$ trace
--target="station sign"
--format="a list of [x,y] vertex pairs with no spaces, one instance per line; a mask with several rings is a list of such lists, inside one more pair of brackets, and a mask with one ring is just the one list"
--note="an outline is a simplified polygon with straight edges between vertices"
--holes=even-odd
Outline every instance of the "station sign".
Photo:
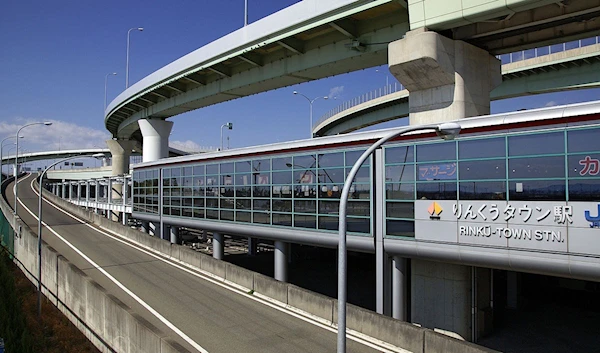
[[600,255],[600,202],[562,202],[488,201],[415,200],[415,239],[420,240],[507,248],[540,250],[575,254]]

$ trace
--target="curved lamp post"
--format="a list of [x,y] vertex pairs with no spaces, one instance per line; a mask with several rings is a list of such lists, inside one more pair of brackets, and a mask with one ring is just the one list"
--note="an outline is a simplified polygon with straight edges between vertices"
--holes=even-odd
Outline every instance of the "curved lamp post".
[[[2,153],[3,146],[4,141],[9,140],[7,139],[15,138],[15,136],[10,136],[5,138],[0,141],[0,185],[2,184],[2,180],[3,176],[2,171],[3,161],[2,156],[3,158],[3,151]],[[19,136],[19,138],[23,138],[23,136]]]
[[296,91],[292,91],[294,95],[299,95],[303,97],[309,102],[310,108],[310,138],[314,137],[312,131],[313,127],[313,102],[320,98],[327,99],[328,99],[328,96],[319,96],[311,100],[310,98],[303,94]]
[[232,130],[233,126],[234,125],[230,122],[227,123],[222,125],[221,128],[221,142],[220,151],[223,151],[223,128],[226,127],[230,130]]
[[55,162],[49,166],[40,174],[38,182],[39,184],[38,207],[38,298],[37,302],[38,308],[38,316],[41,317],[41,279],[42,259],[41,255],[42,251],[42,205],[43,178],[47,171],[56,165],[72,159],[91,157],[95,158],[105,156],[101,153],[96,154],[88,155],[80,155],[69,157],[59,160]]
[[18,137],[20,134],[20,132],[23,128],[34,125],[43,125],[41,124],[48,126],[52,125],[52,122],[36,122],[28,124],[25,125],[18,129],[18,130],[15,136],[16,140],[15,163],[14,178],[15,176],[15,190],[14,195],[15,193],[14,206],[14,215],[17,215],[17,210],[18,204],[17,206],[18,198],[18,182],[17,178],[18,174],[18,159],[19,141]]
[[130,34],[132,30],[143,31],[144,29],[143,27],[139,27],[137,28],[130,28],[127,33],[127,39],[126,58],[126,72],[125,70],[126,78],[126,90],[128,87],[128,78],[129,58],[129,54],[130,38]]
[[448,140],[454,139],[459,133],[461,128],[459,124],[452,122],[435,125],[410,126],[399,129],[383,137],[368,148],[358,159],[353,166],[345,181],[340,198],[339,214],[338,275],[338,321],[337,344],[337,353],[346,353],[346,313],[347,291],[347,263],[346,259],[347,255],[346,248],[346,219],[349,191],[355,177],[359,169],[366,159],[378,148],[383,144],[393,138],[410,132],[430,130],[434,131],[442,138]]
[[107,80],[110,75],[114,76],[118,74],[115,72],[112,73],[110,73],[106,74],[105,78],[104,93],[104,110],[106,110],[107,102]]

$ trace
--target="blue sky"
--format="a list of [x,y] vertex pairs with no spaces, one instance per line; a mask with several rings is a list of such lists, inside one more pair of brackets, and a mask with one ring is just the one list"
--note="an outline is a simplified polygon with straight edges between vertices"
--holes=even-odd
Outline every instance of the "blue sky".
[[[104,127],[103,112],[105,75],[117,71],[117,76],[108,77],[107,91],[108,103],[124,89],[127,29],[134,27],[145,27],[143,32],[132,31],[131,37],[129,78],[131,84],[184,55],[243,26],[244,0],[158,2],[154,1],[53,1],[3,0],[0,13],[0,78],[0,138],[15,134],[17,128],[28,122],[50,120],[55,123],[50,127],[35,126],[23,130],[24,139],[19,143],[28,151],[103,147],[110,136]],[[227,132],[231,148],[307,138],[309,134],[309,106],[306,100],[291,93],[296,90],[310,97],[323,96],[335,92],[336,100],[317,100],[314,105],[315,122],[324,113],[347,100],[383,86],[387,76],[390,83],[395,81],[385,66],[293,86],[204,108],[172,118],[175,123],[171,139],[171,146],[194,149],[203,146],[220,146],[220,125],[232,121],[235,129]],[[492,112],[531,108],[597,99],[598,89],[520,98],[492,104]],[[250,23],[297,2],[292,0],[248,0]],[[405,119],[385,124],[385,127],[405,124]]]

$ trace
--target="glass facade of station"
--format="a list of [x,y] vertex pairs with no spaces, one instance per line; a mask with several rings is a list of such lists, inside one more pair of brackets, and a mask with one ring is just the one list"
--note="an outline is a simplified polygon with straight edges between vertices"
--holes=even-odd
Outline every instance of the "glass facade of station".
[[[600,201],[600,127],[587,127],[525,132],[461,138],[454,141],[431,140],[417,143],[391,143],[384,146],[385,182],[385,234],[389,236],[414,237],[414,201],[418,199],[444,200],[569,201]],[[241,159],[219,163],[211,162],[186,164],[182,166],[168,166],[163,169],[163,214],[170,216],[329,231],[337,231],[340,193],[346,176],[363,149],[355,149],[266,157],[255,159]],[[374,188],[373,181],[373,163],[370,159],[363,165],[352,187],[348,212],[348,231],[358,235],[372,235]],[[159,198],[159,169],[145,169],[134,172],[134,213],[158,214]]]

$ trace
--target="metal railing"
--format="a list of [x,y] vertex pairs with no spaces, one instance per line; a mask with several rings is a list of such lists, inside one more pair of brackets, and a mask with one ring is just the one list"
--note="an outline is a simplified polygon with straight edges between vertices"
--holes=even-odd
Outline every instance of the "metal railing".
[[[541,47],[495,56],[500,60],[502,65],[557,53],[592,45],[599,44],[600,40],[600,36],[596,36],[590,38]],[[335,115],[340,113],[353,107],[383,96],[395,93],[405,89],[401,84],[396,82],[361,95],[343,103],[322,115],[313,125],[313,129],[324,121]]]

